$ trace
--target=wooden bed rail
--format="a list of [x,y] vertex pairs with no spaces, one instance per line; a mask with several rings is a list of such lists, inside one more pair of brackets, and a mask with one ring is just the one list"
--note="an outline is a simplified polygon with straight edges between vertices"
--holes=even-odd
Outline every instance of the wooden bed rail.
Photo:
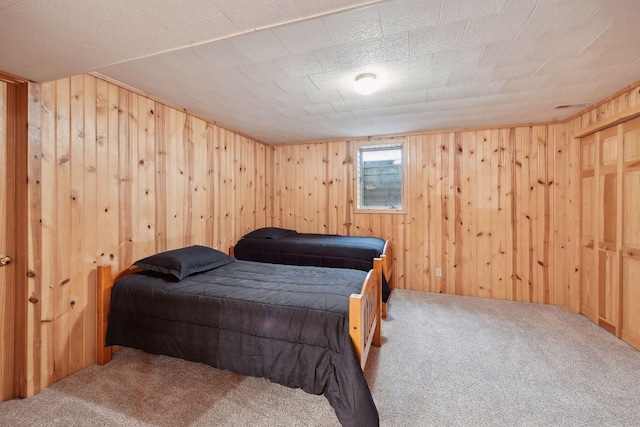
[[[371,345],[381,346],[381,283],[383,261],[377,257],[374,261],[374,269],[369,271],[362,287],[360,294],[351,294],[349,304],[349,329],[351,338],[361,363],[361,367],[364,368]],[[105,346],[110,306],[111,290],[115,281],[120,278],[144,270],[136,266],[131,266],[122,270],[115,275],[111,274],[111,266],[97,266],[97,338],[96,345],[98,365],[103,365],[111,361],[114,350],[112,346]]]
[[[394,279],[393,275],[394,271],[394,246],[392,240],[386,240],[384,246],[383,253],[380,257],[381,261],[381,278],[383,275],[392,290],[394,288]],[[387,302],[381,302],[381,317],[385,319],[387,318]]]

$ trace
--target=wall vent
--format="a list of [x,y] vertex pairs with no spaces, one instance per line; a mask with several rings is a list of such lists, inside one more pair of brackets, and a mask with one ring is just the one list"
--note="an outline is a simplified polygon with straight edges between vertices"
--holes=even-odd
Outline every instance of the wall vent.
[[558,109],[577,108],[585,108],[589,106],[593,105],[593,103],[587,102],[583,102],[583,103],[563,104],[555,106],[554,109]]

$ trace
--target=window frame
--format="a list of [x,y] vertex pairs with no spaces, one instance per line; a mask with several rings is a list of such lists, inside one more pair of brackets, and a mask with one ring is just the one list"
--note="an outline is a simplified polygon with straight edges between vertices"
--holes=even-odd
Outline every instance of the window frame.
[[[354,144],[354,192],[355,196],[354,213],[365,213],[370,214],[374,213],[381,214],[406,214],[408,210],[408,164],[409,154],[408,145],[404,139],[400,140],[390,140],[364,141]],[[401,149],[401,176],[402,182],[400,187],[401,207],[395,208],[381,206],[369,207],[362,206],[362,179],[360,175],[362,166],[362,152],[367,151],[391,149],[397,148]]]

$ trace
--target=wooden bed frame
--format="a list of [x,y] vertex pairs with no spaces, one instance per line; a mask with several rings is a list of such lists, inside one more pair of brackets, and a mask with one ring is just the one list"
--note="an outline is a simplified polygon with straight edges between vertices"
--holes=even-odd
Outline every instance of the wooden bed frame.
[[[359,294],[351,294],[349,304],[349,329],[351,338],[362,369],[364,368],[371,346],[381,346],[381,277],[385,262],[383,258],[375,258],[374,263],[374,268],[369,271]],[[111,361],[113,353],[119,349],[114,346],[105,346],[106,334],[110,309],[111,290],[115,281],[123,277],[144,270],[136,266],[127,267],[113,276],[111,272],[111,266],[97,266],[97,365],[103,365]]]
[[[388,283],[391,290],[395,289],[395,281],[393,276],[394,270],[394,246],[391,240],[386,240],[383,250],[383,253],[380,258],[381,259],[382,267],[381,278],[383,274]],[[386,319],[387,315],[387,303],[382,301],[382,318]],[[374,267],[375,265],[375,259],[374,261]]]
[[[382,269],[380,277],[385,277],[392,291],[395,287],[393,278],[394,266],[394,247],[391,240],[386,240],[384,245],[383,252],[380,257],[374,259],[374,270],[376,260],[380,260]],[[387,303],[381,301],[381,317],[385,319],[387,318]],[[233,257],[234,255],[235,246],[231,246],[229,249],[229,255]]]

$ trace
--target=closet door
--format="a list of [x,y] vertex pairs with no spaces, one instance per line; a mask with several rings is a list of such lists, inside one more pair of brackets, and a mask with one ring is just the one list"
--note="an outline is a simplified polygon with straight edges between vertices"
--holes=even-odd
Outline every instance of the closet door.
[[613,334],[618,334],[620,296],[619,291],[618,230],[619,193],[618,182],[618,159],[620,150],[619,143],[619,127],[615,126],[597,133],[596,139],[598,150],[598,204],[598,222],[597,226],[598,244],[598,324]]
[[621,337],[635,347],[640,349],[640,118],[623,124],[622,199],[621,267],[621,286],[622,290],[621,303]]
[[596,239],[597,198],[595,170],[596,162],[596,143],[595,134],[582,139],[581,143],[582,167],[581,177],[582,197],[582,216],[581,257],[582,261],[581,280],[582,285],[581,292],[581,312],[597,324],[598,302],[597,252]]
[[582,273],[582,293],[581,312],[600,326],[614,334],[619,335],[621,322],[620,257],[621,226],[620,213],[622,209],[622,187],[620,181],[622,142],[622,124],[601,131],[581,139],[582,155],[581,165],[582,183],[582,249],[581,253]]

